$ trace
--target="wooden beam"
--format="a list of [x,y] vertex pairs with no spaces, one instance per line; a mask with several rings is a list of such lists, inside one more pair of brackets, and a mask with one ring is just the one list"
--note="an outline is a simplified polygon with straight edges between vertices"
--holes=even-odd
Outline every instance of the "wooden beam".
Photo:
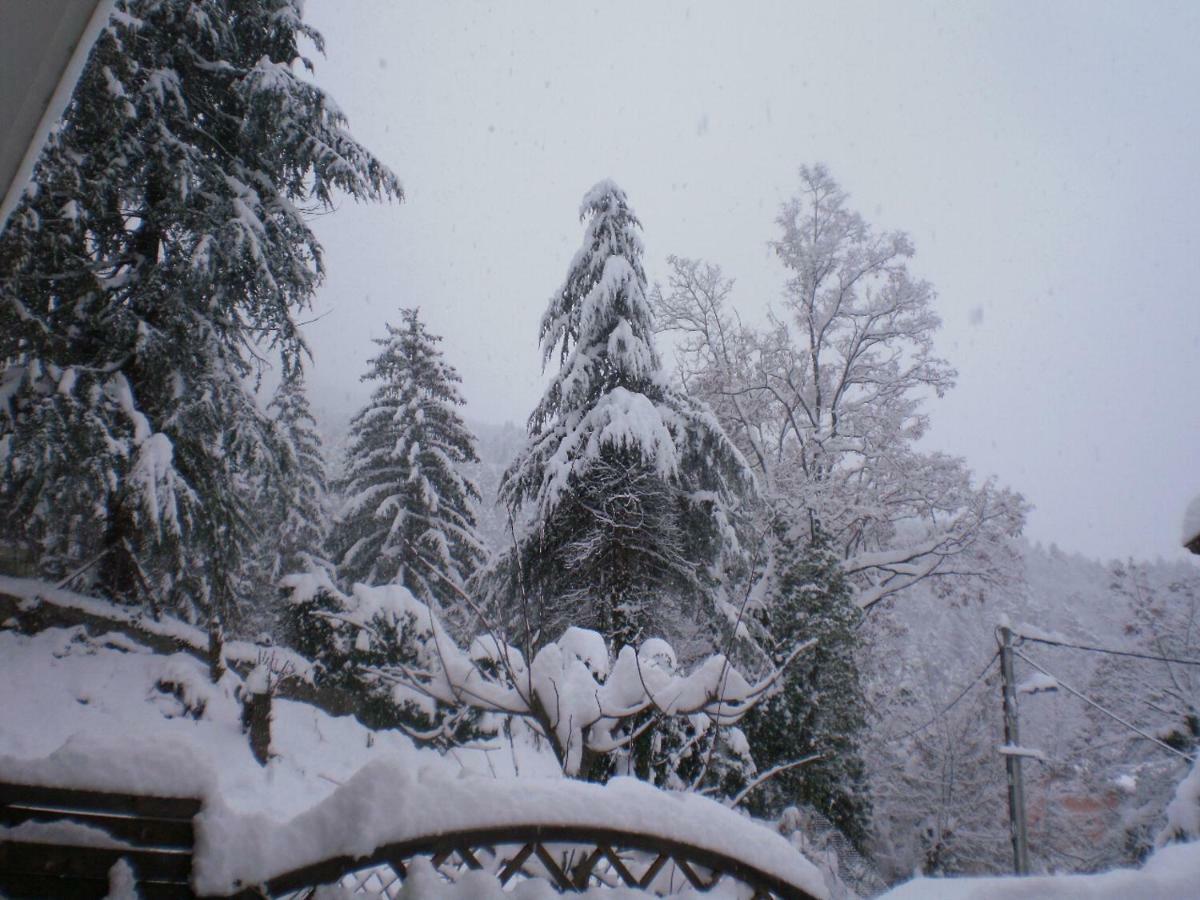
[[90,879],[107,878],[108,871],[121,859],[126,859],[133,868],[138,879],[187,884],[191,873],[191,857],[190,853],[141,849],[132,847],[108,848],[80,846],[63,846],[41,843],[5,840],[0,842],[0,871],[7,873]]
[[542,843],[538,842],[534,846],[534,851],[540,861],[549,873],[560,889],[570,892],[573,888],[572,882],[563,870]]
[[505,865],[500,872],[499,878],[501,885],[505,885],[510,878],[520,870],[529,857],[533,852],[534,848],[532,843],[526,843],[516,855],[510,860]]
[[195,798],[147,796],[21,784],[0,782],[0,806],[36,807],[43,809],[99,813],[104,814],[116,813],[154,818],[190,821],[201,809],[201,801]]
[[65,821],[102,829],[117,839],[142,846],[172,848],[190,850],[194,843],[194,832],[191,820],[166,819],[111,815],[91,812],[43,809],[18,805],[0,806],[0,825],[13,826],[28,822],[48,823]]

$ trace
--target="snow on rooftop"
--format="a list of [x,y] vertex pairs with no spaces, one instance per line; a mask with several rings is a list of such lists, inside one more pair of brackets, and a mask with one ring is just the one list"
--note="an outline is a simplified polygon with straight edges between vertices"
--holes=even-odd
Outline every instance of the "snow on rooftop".
[[1200,537],[1200,494],[1190,502],[1185,511],[1182,530],[1181,544],[1185,546]]

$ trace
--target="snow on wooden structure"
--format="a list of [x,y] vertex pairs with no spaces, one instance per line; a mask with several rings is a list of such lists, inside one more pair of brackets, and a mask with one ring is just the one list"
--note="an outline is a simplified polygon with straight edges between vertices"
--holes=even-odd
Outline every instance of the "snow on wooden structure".
[[[753,890],[753,897],[810,898],[814,896],[802,887],[742,861],[736,854],[711,851],[665,837],[634,833],[611,828],[555,824],[549,825],[517,825],[444,834],[385,845],[366,858],[337,857],[272,878],[265,886],[272,897],[291,894],[316,885],[355,882],[370,886],[372,878],[383,892],[406,877],[413,861],[427,856],[435,869],[465,869],[492,874],[502,887],[515,877],[544,879],[563,892],[582,891],[594,886],[624,886],[661,895],[689,887],[706,892],[728,878]],[[359,872],[367,878],[355,879]]]
[[[104,896],[108,873],[125,867],[129,883],[153,879],[143,896],[226,896],[263,889],[275,895],[331,882],[352,887],[364,872],[377,892],[384,878],[417,891],[423,877],[490,886],[484,896],[503,896],[503,883],[529,879],[538,892],[635,885],[658,894],[733,882],[740,896],[826,897],[825,877],[785,837],[706,797],[663,791],[633,779],[617,779],[605,786],[570,780],[523,761],[521,777],[482,770],[469,772],[433,753],[387,741],[386,753],[361,749],[362,732],[281,697],[294,691],[303,700],[315,689],[302,658],[280,692],[281,754],[260,770],[236,735],[242,694],[278,675],[262,667],[260,646],[225,640],[218,630],[145,615],[35,582],[0,577],[0,658],[20,650],[30,658],[61,645],[64,664],[75,661],[72,678],[94,678],[106,653],[137,673],[134,705],[145,705],[140,689],[177,698],[168,711],[147,718],[108,718],[114,711],[91,692],[66,691],[98,727],[59,729],[61,744],[0,741],[0,781],[25,791],[16,805],[0,803],[8,830],[0,830],[0,858],[36,871],[0,866],[12,879],[59,878],[43,889],[0,884],[0,894],[19,896]],[[344,764],[327,750],[295,756],[298,739],[325,741],[334,734],[353,739]],[[566,650],[599,665],[585,633],[571,633],[563,639]],[[163,816],[156,800],[174,797],[190,807]],[[215,660],[229,668],[211,683]],[[139,835],[155,840],[147,847],[129,840]],[[296,789],[313,800],[297,802]]]
[[1200,554],[1200,496],[1196,496],[1186,508],[1183,524],[1181,544],[1193,554]]
[[[395,816],[389,824],[359,819],[347,830],[345,814],[377,808],[381,778],[411,790],[412,780],[378,769],[320,812],[271,827],[259,817],[236,816],[216,803],[202,814],[200,799],[116,793],[0,782],[0,892],[9,897],[106,897],[112,880],[124,865],[142,897],[237,896],[289,896],[322,885],[371,885],[382,895],[405,879],[414,860],[423,859],[453,881],[462,870],[490,872],[501,886],[513,879],[538,878],[564,893],[620,884],[660,894],[686,887],[705,891],[728,879],[750,889],[754,896],[813,900],[826,894],[818,871],[781,838],[729,812],[714,831],[710,823],[663,825],[681,812],[675,799],[645,785],[627,785],[605,795],[606,788],[572,782],[532,788],[531,799],[514,799],[512,788],[526,794],[523,784],[470,787],[472,795],[483,795],[483,804],[473,809],[458,805],[450,817],[431,808],[423,817]],[[331,836],[330,825],[343,835],[354,831],[355,849]],[[389,833],[404,837],[367,849],[377,835]],[[319,857],[278,874],[271,871],[307,856]],[[663,815],[647,814],[643,802],[652,795]],[[577,787],[588,794],[585,805],[575,804]],[[384,802],[393,809],[394,793],[384,790]],[[542,800],[558,798],[557,814]],[[319,843],[331,848],[327,855],[312,851]],[[727,846],[711,839],[713,834],[724,834]]]
[[616,778],[604,785],[565,779],[458,777],[418,772],[380,760],[367,765],[318,805],[285,823],[270,822],[257,815],[238,814],[215,803],[197,818],[199,856],[193,881],[198,890],[215,895],[263,884],[271,895],[339,881],[357,871],[387,864],[401,878],[411,858],[428,855],[436,864],[489,871],[505,882],[518,874],[545,879],[563,891],[583,889],[593,884],[624,884],[666,893],[689,885],[704,890],[729,877],[763,896],[813,898],[827,895],[823,874],[781,835],[718,803],[695,794],[664,791],[632,778]]
[[189,884],[194,840],[193,818],[200,809],[200,801],[193,798],[131,795],[22,784],[0,783],[0,895],[13,898],[42,897],[103,897],[109,894],[111,872],[122,860],[131,868],[141,896],[148,898],[193,897]]

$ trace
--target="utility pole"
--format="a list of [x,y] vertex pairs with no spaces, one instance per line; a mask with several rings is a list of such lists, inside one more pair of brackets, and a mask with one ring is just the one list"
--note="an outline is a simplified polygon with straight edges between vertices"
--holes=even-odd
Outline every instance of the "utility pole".
[[[1025,875],[1029,873],[1028,847],[1022,772],[1022,759],[1020,753],[1005,752],[1008,786],[1009,816],[1015,875]],[[1006,626],[1000,626],[999,630],[1003,704],[1004,710],[1004,735],[1006,748],[1020,748],[1020,744],[1014,678],[1012,639],[1012,630]]]

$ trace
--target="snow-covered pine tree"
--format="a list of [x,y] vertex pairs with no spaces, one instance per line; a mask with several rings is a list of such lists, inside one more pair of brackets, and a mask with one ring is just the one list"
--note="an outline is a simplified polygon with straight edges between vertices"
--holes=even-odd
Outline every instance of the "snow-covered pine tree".
[[343,579],[375,585],[394,583],[405,585],[418,599],[453,612],[461,603],[458,591],[486,559],[486,551],[477,534],[475,506],[480,498],[476,485],[460,471],[463,465],[478,461],[474,438],[456,410],[465,403],[456,385],[462,380],[437,347],[442,338],[428,332],[416,309],[402,309],[402,327],[387,326],[388,337],[374,340],[382,350],[372,359],[362,380],[376,382],[370,402],[354,416],[342,493],[347,497],[332,539],[335,559]]
[[579,218],[587,222],[583,243],[542,319],[540,337],[544,366],[557,356],[560,368],[528,422],[528,443],[504,475],[499,494],[512,511],[532,500],[532,522],[500,570],[502,600],[511,614],[515,604],[528,600],[533,610],[529,643],[548,640],[570,624],[596,629],[617,649],[654,634],[687,639],[714,622],[712,578],[724,555],[738,553],[731,512],[754,484],[748,469],[709,411],[669,386],[654,347],[638,220],[619,186],[606,179],[583,197]]
[[747,798],[747,806],[759,815],[775,815],[788,805],[808,805],[825,816],[859,847],[867,837],[870,809],[860,744],[866,726],[864,693],[855,659],[858,626],[862,616],[838,558],[819,529],[812,540],[802,535],[781,516],[774,517],[770,567],[759,613],[773,663],[780,665],[798,640],[816,639],[816,646],[786,668],[780,690],[750,713],[741,724],[759,773],[807,759],[805,764],[781,771],[761,784]]
[[290,572],[305,570],[323,553],[329,516],[328,503],[328,485],[321,438],[304,387],[302,373],[298,370],[296,376],[284,379],[277,388],[268,407],[268,413],[272,415],[280,462],[277,485],[267,491],[268,498],[274,501],[272,533],[268,536],[271,552],[268,572],[273,581]]
[[85,567],[103,592],[129,602],[164,603],[193,618],[236,611],[256,514],[250,502],[264,468],[279,465],[271,449],[270,424],[245,385],[269,347],[287,375],[295,371],[305,350],[295,314],[307,307],[323,273],[320,246],[306,222],[306,208],[331,208],[335,190],[363,200],[403,196],[396,177],[348,134],[344,117],[323,90],[299,75],[301,38],[322,48],[321,36],[302,21],[300,0],[120,0],[97,40],[63,119],[35,169],[33,184],[0,237],[0,521],[10,540],[34,549],[47,575]]

